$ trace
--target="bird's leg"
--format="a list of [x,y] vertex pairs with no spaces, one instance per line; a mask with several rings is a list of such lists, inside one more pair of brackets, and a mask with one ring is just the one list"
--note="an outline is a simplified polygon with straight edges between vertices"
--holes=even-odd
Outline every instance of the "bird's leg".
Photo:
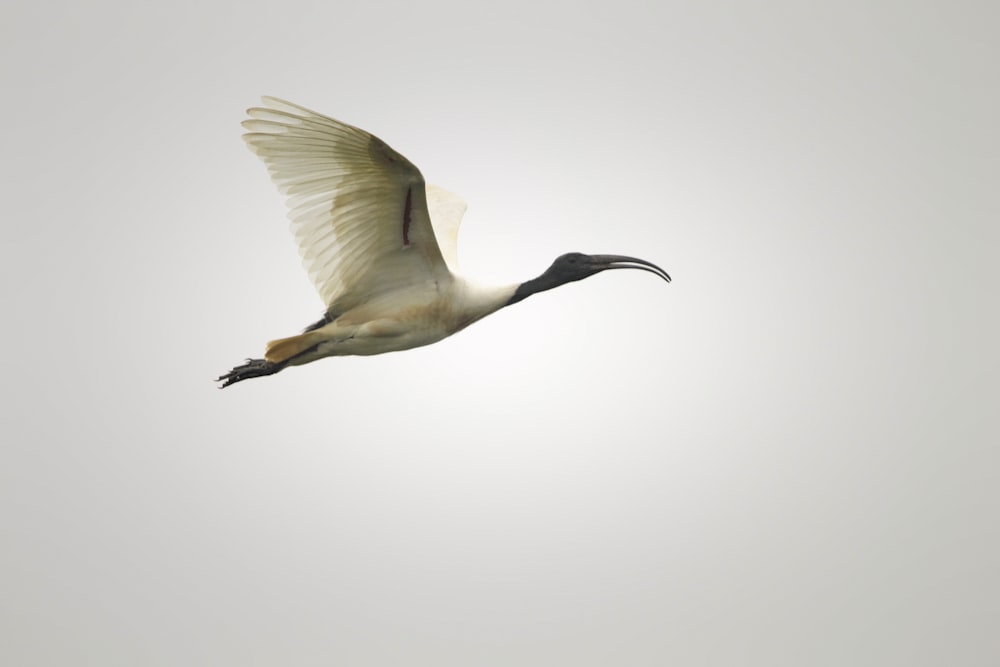
[[278,372],[287,366],[287,362],[274,363],[263,359],[247,359],[245,364],[235,367],[227,373],[217,378],[216,382],[223,382],[220,389],[243,380],[270,375]]

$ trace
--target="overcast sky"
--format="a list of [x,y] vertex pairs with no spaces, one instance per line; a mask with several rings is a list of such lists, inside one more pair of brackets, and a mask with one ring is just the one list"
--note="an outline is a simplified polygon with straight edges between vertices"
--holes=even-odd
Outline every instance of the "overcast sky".
[[[0,463],[0,662],[6,665],[197,666],[319,665],[467,667],[1000,665],[1000,454],[998,255],[1000,248],[999,9],[988,1],[691,2],[299,2],[15,3],[3,9],[0,45],[3,128],[0,277],[4,318]],[[480,279],[507,282],[534,277],[563,251],[630,254],[658,263],[675,277],[670,285],[642,272],[611,272],[531,298],[431,347],[377,357],[328,359],[218,392],[212,378],[318,318],[324,308],[300,264],[280,196],[240,138],[240,120],[261,94],[277,95],[372,131],[469,204],[460,240],[462,266]]]

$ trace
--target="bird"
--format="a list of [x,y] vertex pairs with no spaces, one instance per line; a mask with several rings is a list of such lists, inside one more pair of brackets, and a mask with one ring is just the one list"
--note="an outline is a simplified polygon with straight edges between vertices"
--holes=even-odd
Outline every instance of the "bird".
[[426,182],[416,166],[380,139],[365,131],[277,97],[264,96],[261,105],[247,110],[243,138],[250,149],[264,162],[276,187],[287,196],[291,226],[305,267],[326,307],[322,317],[298,334],[268,342],[263,357],[249,359],[217,378],[221,388],[331,356],[380,354],[432,344],[505,307],[521,302],[529,296],[609,270],[632,269],[647,271],[670,283],[670,275],[654,263],[629,256],[573,252],[561,255],[539,276],[520,283],[495,286],[481,285],[458,272],[457,233],[467,205],[459,196]]

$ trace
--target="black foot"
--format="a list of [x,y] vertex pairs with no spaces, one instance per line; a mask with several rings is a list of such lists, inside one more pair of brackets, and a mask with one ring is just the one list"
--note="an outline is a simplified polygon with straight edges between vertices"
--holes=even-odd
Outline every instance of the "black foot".
[[220,389],[243,380],[270,375],[278,372],[283,369],[286,365],[285,363],[275,363],[269,362],[264,359],[246,359],[247,363],[236,367],[227,373],[217,378],[216,382],[223,382]]

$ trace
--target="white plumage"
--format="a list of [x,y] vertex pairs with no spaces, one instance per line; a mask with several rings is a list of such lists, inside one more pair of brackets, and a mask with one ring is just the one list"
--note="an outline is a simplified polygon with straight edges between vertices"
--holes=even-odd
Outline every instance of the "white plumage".
[[[308,273],[328,308],[337,303],[345,311],[377,292],[389,291],[418,282],[448,279],[448,274],[429,217],[422,175],[412,163],[369,133],[275,98],[265,97],[268,108],[248,109],[251,119],[244,122],[246,143],[267,165],[272,179],[287,198],[292,228]],[[405,242],[401,242],[401,226],[408,198],[410,202],[410,220]],[[460,218],[447,230],[456,235]],[[447,203],[447,197],[434,199]]]
[[372,134],[283,100],[265,96],[263,106],[249,109],[244,140],[264,162],[279,190],[287,196],[291,225],[307,271],[327,308],[324,318],[298,335],[269,342],[264,359],[251,360],[219,378],[225,386],[249,378],[272,374],[290,365],[299,365],[327,356],[352,354],[365,355],[400,350],[436,342],[493,312],[531,294],[611,268],[640,268],[670,280],[663,270],[643,260],[619,256],[563,255],[540,277],[526,283],[488,288],[475,286],[458,275],[457,234],[466,205],[461,198],[441,188],[426,186],[420,172],[412,163]]

